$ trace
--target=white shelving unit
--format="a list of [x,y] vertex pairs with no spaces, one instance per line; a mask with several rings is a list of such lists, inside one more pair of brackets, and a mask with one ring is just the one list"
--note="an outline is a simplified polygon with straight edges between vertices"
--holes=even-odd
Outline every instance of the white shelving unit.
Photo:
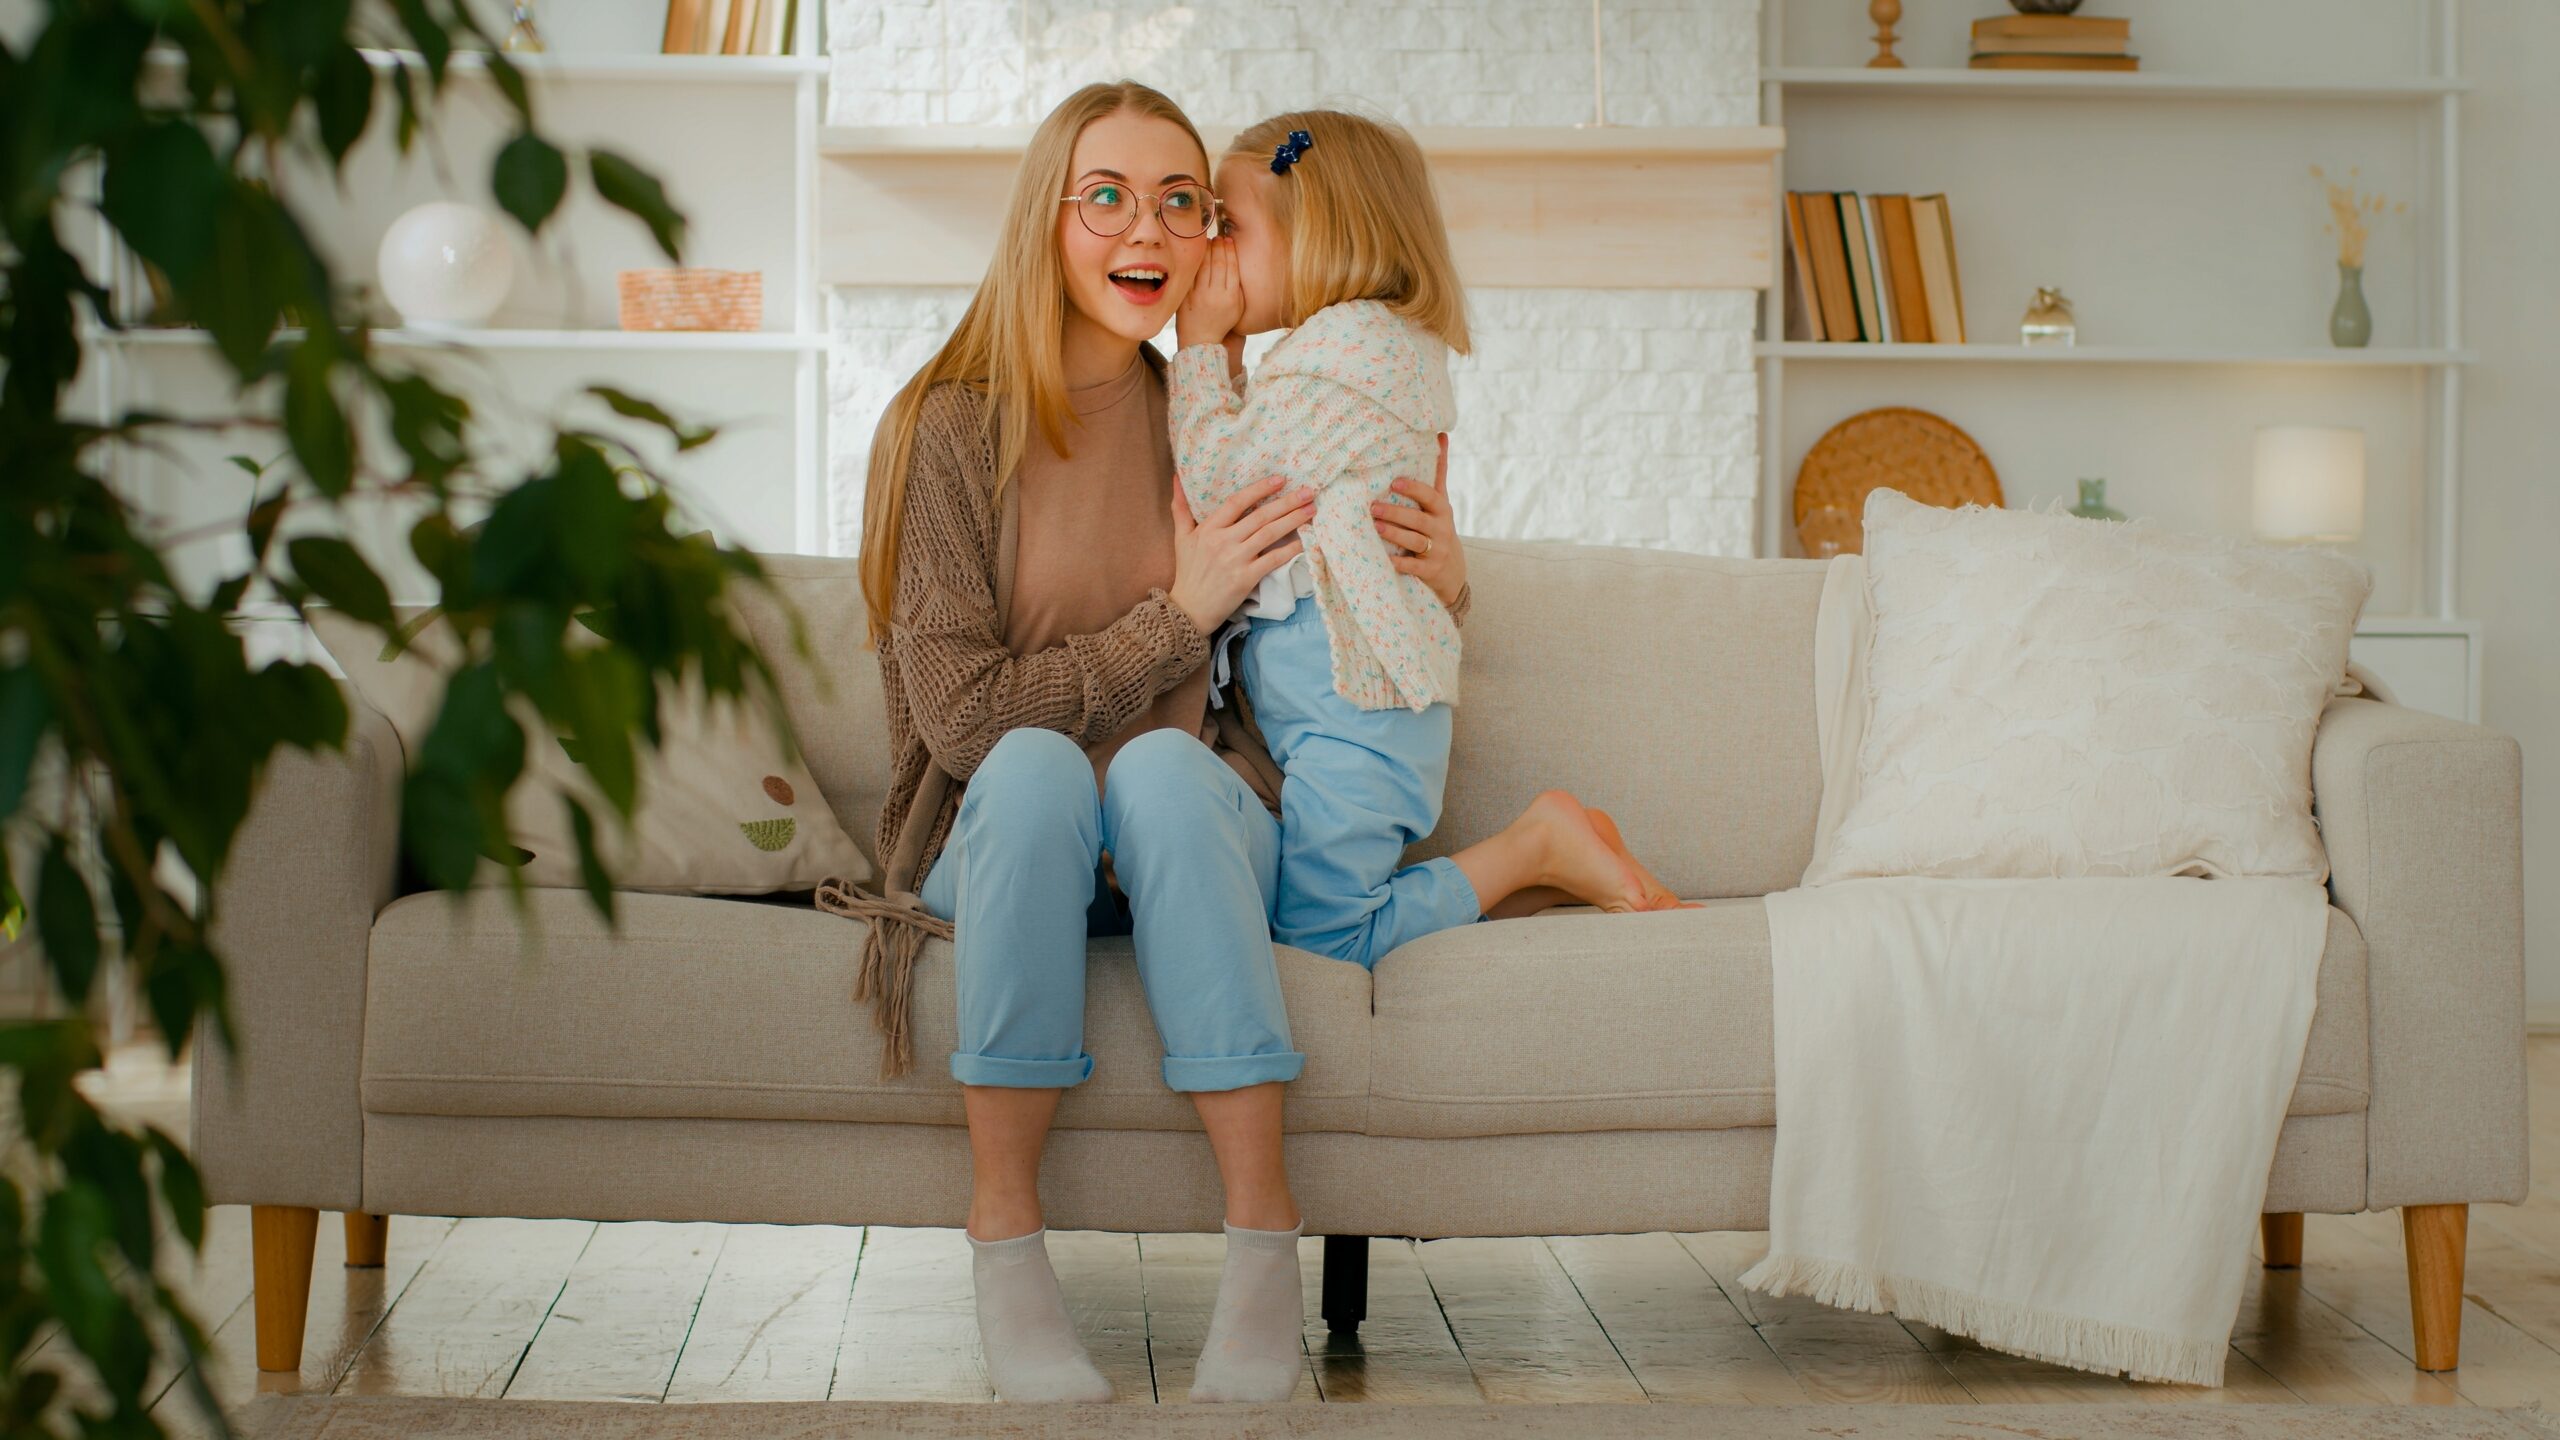
[[[2461,345],[2459,199],[2461,98],[2469,88],[2458,72],[2458,0],[2417,0],[2415,31],[2404,38],[2415,70],[2322,78],[2311,65],[2291,74],[2110,73],[1989,71],[1925,66],[1897,70],[1791,63],[1786,30],[1791,10],[1848,27],[1852,18],[1774,0],[1763,5],[1762,124],[1788,128],[1790,146],[1779,154],[1781,189],[1946,191],[1955,211],[1960,267],[1979,238],[2010,219],[1966,194],[1969,157],[1950,133],[2021,135],[2102,104],[2112,138],[2160,133],[2162,148],[2204,167],[2214,158],[2199,116],[2238,131],[2286,116],[2401,116],[2424,177],[2412,204],[2422,260],[2414,275],[2415,336],[2373,349],[2339,349],[2303,343],[2299,333],[2229,344],[2236,323],[2218,323],[2212,342],[2027,348],[1989,338],[2013,333],[2016,296],[1967,283],[1968,345],[1784,341],[1785,289],[1767,293],[1757,357],[1762,379],[1762,554],[1792,554],[1792,441],[1790,375],[1845,415],[1874,404],[1909,403],[1899,391],[1946,395],[1954,387],[2035,385],[2038,398],[2068,386],[2169,382],[2191,368],[2223,369],[2289,396],[2317,396],[2322,386],[2359,386],[2357,405],[2377,394],[2416,413],[2391,415],[2424,473],[2412,477],[2376,472],[2369,508],[2416,484],[2414,561],[2400,606],[2419,613],[2408,619],[2368,619],[2359,628],[2357,655],[2385,677],[2410,676],[2403,698],[2470,719],[2478,714],[2478,629],[2458,616],[2462,370],[2475,357]],[[2052,206],[2063,208],[2119,182],[2095,162],[2084,168],[2050,164]],[[1852,152],[1871,183],[1859,186],[1818,167]],[[2145,30],[2178,22],[2134,6],[2136,50],[2145,49]],[[1845,58],[1840,33],[1815,36],[1830,60]],[[1916,175],[1903,185],[1875,181],[1887,167]],[[2229,227],[2228,215],[2197,214],[2194,225]],[[1808,138],[1830,116],[1831,145]],[[2407,376],[2405,402],[2392,390],[2394,372]],[[1961,19],[1930,10],[1933,24],[1961,26]],[[1856,124],[1854,153],[1837,135]],[[2249,219],[2261,225],[2286,212],[2271,209]],[[1776,245],[1788,246],[1781,215]]]
[[[380,347],[478,357],[528,379],[557,379],[570,356],[592,368],[592,379],[618,383],[621,370],[649,365],[662,393],[666,374],[702,375],[787,403],[790,529],[722,538],[812,553],[824,548],[824,360],[827,341],[817,281],[819,149],[826,73],[818,3],[803,3],[790,56],[669,55],[630,47],[653,44],[660,9],[647,14],[601,6],[544,8],[553,52],[510,56],[537,97],[573,103],[598,131],[619,131],[626,112],[635,120],[702,97],[735,96],[757,116],[742,123],[754,147],[786,150],[789,191],[760,190],[753,204],[772,207],[772,224],[757,231],[781,266],[764,263],[769,328],[750,332],[637,332],[604,326],[510,325],[454,330],[386,326],[371,333]],[[123,409],[152,368],[209,352],[210,338],[199,329],[91,329],[85,334],[104,407]],[[666,181],[671,198],[697,222],[737,208],[739,198],[703,167],[722,163],[718,149],[661,153],[635,150]],[[124,314],[140,311],[141,269],[102,226],[88,256],[95,272],[109,277]],[[457,51],[446,66],[449,104],[486,110],[496,105],[486,54]],[[488,204],[479,161],[454,166],[453,197]],[[415,51],[365,50],[377,74],[426,63]],[[698,243],[688,247],[688,263],[721,266],[730,262]],[[740,369],[665,371],[668,361]],[[522,271],[510,309],[531,301]],[[758,380],[779,366],[789,367],[787,385]],[[388,90],[379,100],[374,129],[387,125]],[[174,48],[153,57],[174,70],[183,57]],[[573,253],[591,242],[583,230],[567,239]],[[370,235],[349,251],[370,255]],[[653,256],[626,263],[664,264]],[[662,395],[681,406],[683,392]]]

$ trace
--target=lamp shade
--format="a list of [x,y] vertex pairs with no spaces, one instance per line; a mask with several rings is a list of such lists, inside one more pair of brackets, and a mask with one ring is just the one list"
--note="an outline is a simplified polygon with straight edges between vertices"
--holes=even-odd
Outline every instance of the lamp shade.
[[2256,433],[2252,503],[2253,531],[2264,540],[2345,543],[2361,536],[2366,476],[2365,432],[2352,428],[2287,425],[2263,427]]

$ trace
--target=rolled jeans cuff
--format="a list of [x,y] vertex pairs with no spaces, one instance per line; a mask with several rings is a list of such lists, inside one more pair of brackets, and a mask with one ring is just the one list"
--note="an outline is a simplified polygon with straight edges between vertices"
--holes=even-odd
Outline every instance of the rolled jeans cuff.
[[1210,1092],[1234,1090],[1263,1083],[1296,1081],[1304,1069],[1305,1055],[1295,1051],[1230,1057],[1164,1057],[1162,1073],[1165,1084],[1176,1092]]
[[1022,1060],[955,1052],[949,1057],[952,1078],[964,1085],[1016,1088],[1064,1088],[1080,1084],[1091,1075],[1094,1063],[1089,1053],[1062,1060]]

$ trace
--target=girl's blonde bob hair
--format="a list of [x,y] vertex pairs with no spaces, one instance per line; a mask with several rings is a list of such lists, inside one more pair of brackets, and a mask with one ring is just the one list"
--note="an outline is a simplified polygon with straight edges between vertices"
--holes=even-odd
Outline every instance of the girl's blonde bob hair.
[[1470,350],[1463,291],[1424,156],[1409,132],[1397,125],[1338,110],[1288,112],[1261,121],[1236,134],[1227,155],[1267,171],[1275,150],[1294,131],[1306,131],[1313,142],[1282,174],[1272,176],[1277,221],[1284,227],[1289,249],[1289,277],[1281,324],[1294,327],[1327,306],[1353,300],[1376,300],[1433,334],[1459,354]]
[[991,401],[982,409],[994,443],[998,495],[1017,470],[1035,427],[1063,455],[1071,416],[1064,375],[1065,278],[1057,237],[1060,211],[1076,142],[1092,122],[1125,111],[1178,124],[1208,160],[1197,130],[1175,102],[1147,85],[1125,80],[1084,86],[1058,105],[1034,131],[1015,179],[987,272],[953,334],[889,403],[876,432],[867,468],[860,570],[873,649],[886,639],[895,599],[907,484],[919,416],[930,392],[946,381],[964,386]]

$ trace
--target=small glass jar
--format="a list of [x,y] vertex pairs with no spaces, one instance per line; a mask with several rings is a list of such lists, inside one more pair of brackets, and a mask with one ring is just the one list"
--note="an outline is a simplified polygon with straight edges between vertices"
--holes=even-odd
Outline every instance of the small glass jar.
[[2128,517],[2106,504],[2106,480],[2102,478],[2082,478],[2077,481],[2079,501],[2068,513],[2085,518],[2110,521],[2123,521]]
[[2057,345],[2068,347],[2076,344],[2076,323],[2071,303],[2057,287],[2039,287],[2021,322],[2021,343],[2026,346]]

